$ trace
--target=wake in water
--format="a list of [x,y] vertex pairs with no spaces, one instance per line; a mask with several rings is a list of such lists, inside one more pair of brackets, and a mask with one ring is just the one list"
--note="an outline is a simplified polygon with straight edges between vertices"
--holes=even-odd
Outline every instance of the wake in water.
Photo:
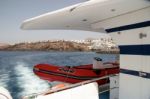
[[2,86],[6,88],[8,88],[7,84],[6,84],[9,80],[9,75],[7,74],[1,74],[0,77],[0,86]]
[[[41,92],[44,90],[44,91],[50,88],[51,86],[48,82],[37,77],[33,72],[33,66],[40,63],[46,63],[55,65],[66,66],[66,65],[73,66],[88,64],[92,63],[93,59],[93,57],[100,57],[105,61],[114,61],[115,57],[115,55],[103,55],[97,54],[90,52],[8,52],[0,51],[0,86],[2,86],[9,90],[14,99],[21,99],[21,97],[29,94]],[[55,84],[55,82],[51,84],[54,85],[58,83],[56,82]]]
[[34,93],[37,92],[35,93],[41,92],[45,90],[50,88],[49,84],[45,81],[43,80],[41,80],[33,74],[33,72],[30,68],[29,70],[29,66],[26,66],[28,65],[22,62],[17,62],[17,64],[14,69],[16,74],[18,78],[17,79],[18,85],[19,85],[22,90],[23,88],[22,92],[19,93],[18,96],[23,96]]

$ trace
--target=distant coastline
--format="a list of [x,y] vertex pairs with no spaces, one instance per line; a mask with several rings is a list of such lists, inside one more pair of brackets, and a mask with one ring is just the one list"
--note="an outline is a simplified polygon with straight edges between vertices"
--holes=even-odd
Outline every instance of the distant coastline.
[[91,51],[86,47],[89,45],[85,44],[81,44],[73,42],[65,41],[52,41],[54,42],[48,41],[44,41],[42,42],[26,43],[20,43],[12,45],[6,46],[1,47],[0,50],[3,51]]
[[[112,54],[110,53],[118,54],[119,52],[119,51],[118,47],[111,46],[110,47],[111,41],[106,42],[105,40],[105,42],[99,41],[96,42],[91,40],[79,42],[75,41],[71,41],[59,40],[55,40],[53,41],[44,41],[38,42],[24,43],[20,43],[12,45],[4,44],[2,45],[4,46],[0,46],[0,51],[84,51],[82,52],[93,51],[99,53],[108,53]],[[108,42],[109,44],[109,45],[107,44]]]

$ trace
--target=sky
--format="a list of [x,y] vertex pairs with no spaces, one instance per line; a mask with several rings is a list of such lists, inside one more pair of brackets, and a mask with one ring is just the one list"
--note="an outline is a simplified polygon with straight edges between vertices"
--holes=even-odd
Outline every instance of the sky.
[[85,31],[74,31],[68,30],[70,31],[64,30],[31,30],[25,31],[27,30],[21,30],[20,27],[23,21],[30,18],[46,13],[60,9],[74,4],[86,1],[88,0],[0,0],[0,43],[6,43],[13,44],[23,42],[31,42],[47,40],[65,39],[70,40],[79,40],[89,38],[98,38],[102,36],[108,37],[107,36],[100,33],[97,33]]

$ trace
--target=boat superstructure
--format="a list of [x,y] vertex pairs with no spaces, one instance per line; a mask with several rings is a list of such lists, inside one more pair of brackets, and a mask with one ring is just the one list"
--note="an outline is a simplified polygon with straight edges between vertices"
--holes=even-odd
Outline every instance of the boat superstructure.
[[77,30],[81,30],[99,32],[103,32],[107,33],[112,36],[112,37],[119,46],[120,50],[120,63],[119,86],[119,99],[150,99],[150,38],[150,0],[92,0],[85,2],[68,7],[57,11],[52,12],[24,21],[21,27],[23,29],[54,29]]

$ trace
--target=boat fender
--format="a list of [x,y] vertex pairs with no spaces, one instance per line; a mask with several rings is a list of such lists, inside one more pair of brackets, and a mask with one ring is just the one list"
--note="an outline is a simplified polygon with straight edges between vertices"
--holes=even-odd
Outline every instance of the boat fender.
[[65,84],[59,84],[53,87],[52,86],[52,90],[60,89],[65,87]]

